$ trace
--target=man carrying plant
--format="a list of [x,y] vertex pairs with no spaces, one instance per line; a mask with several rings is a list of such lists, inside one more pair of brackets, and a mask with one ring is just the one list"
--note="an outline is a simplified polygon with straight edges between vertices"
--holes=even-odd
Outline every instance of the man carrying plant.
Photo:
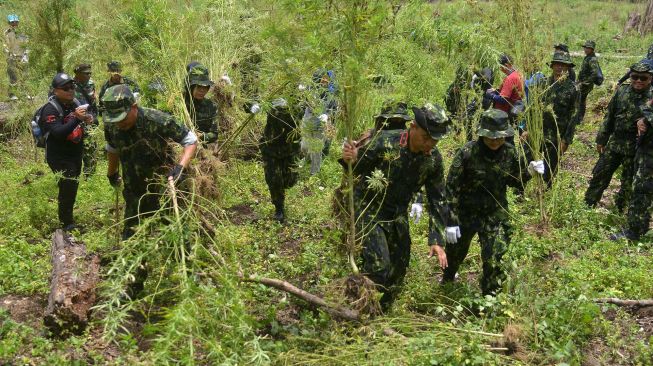
[[[152,109],[139,107],[133,94],[127,85],[121,84],[107,89],[102,101],[105,107],[104,126],[108,164],[107,176],[111,185],[115,187],[120,186],[119,164],[122,169],[122,178],[124,182],[123,196],[125,200],[125,225],[123,233],[123,241],[134,235],[133,227],[138,224],[141,217],[150,215],[160,208],[159,200],[162,185],[157,176],[166,176],[168,180],[178,180],[184,170],[189,164],[195,153],[197,142],[197,138],[195,134],[168,114]],[[174,163],[170,140],[183,146],[183,153],[177,164]]]
[[447,177],[446,186],[446,197],[451,211],[446,230],[446,249],[440,244],[434,248],[440,258],[444,258],[444,272],[442,282],[453,282],[461,264],[467,255],[471,241],[477,233],[481,247],[481,257],[483,264],[483,275],[481,279],[481,290],[484,295],[493,295],[500,289],[504,274],[502,267],[502,259],[510,244],[511,234],[508,211],[507,186],[519,187],[533,175],[544,173],[544,163],[540,161],[531,161],[526,169],[521,169],[515,146],[504,143],[515,134],[510,124],[508,114],[501,110],[491,109],[482,113],[477,133],[480,139],[468,143],[456,152]]
[[647,64],[639,62],[631,66],[631,84],[624,84],[619,87],[610,102],[601,128],[596,136],[597,150],[600,155],[599,159],[593,169],[589,186],[585,194],[585,203],[593,208],[601,199],[603,191],[607,188],[614,173],[618,167],[622,165],[621,186],[615,198],[615,206],[621,213],[627,206],[629,201],[632,188],[637,137],[637,121],[643,117],[641,109],[652,96],[651,89],[651,67]]
[[586,103],[588,94],[593,90],[594,85],[599,86],[603,83],[604,78],[596,56],[594,51],[597,44],[592,40],[588,40],[583,45],[585,56],[578,75],[579,102],[576,119],[578,124],[582,123],[586,110]]
[[[381,304],[386,308],[390,305],[397,290],[403,280],[409,263],[411,244],[407,212],[412,197],[424,186],[430,215],[428,242],[430,246],[429,257],[436,254],[436,248],[444,243],[443,232],[448,208],[444,199],[444,169],[442,156],[436,147],[437,142],[445,136],[449,129],[450,121],[441,107],[428,104],[421,108],[413,108],[415,119],[407,130],[381,130],[363,144],[344,143],[342,163],[352,163],[355,182],[354,191],[358,235],[362,237],[362,272],[377,284],[382,293]],[[443,252],[439,256],[441,266],[445,266],[446,258]]]
[[[541,149],[545,164],[544,180],[551,186],[553,177],[557,171],[560,156],[565,153],[568,147],[573,141],[576,125],[575,120],[573,119],[577,97],[577,91],[573,82],[568,76],[569,69],[574,66],[568,53],[557,52],[553,54],[553,59],[549,65],[553,72],[543,87],[544,92],[542,96],[543,142]],[[522,141],[527,141],[529,133],[527,129],[521,136]]]

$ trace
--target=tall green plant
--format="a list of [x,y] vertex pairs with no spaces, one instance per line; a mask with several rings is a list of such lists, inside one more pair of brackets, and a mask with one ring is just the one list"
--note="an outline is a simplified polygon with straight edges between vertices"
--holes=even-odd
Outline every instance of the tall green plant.
[[30,2],[30,10],[33,17],[36,21],[36,26],[32,41],[32,46],[33,50],[45,50],[45,53],[35,52],[31,53],[38,59],[45,61],[45,67],[47,71],[64,72],[64,62],[69,48],[72,48],[72,42],[76,39],[81,28],[81,22],[76,13],[76,0],[39,0]]

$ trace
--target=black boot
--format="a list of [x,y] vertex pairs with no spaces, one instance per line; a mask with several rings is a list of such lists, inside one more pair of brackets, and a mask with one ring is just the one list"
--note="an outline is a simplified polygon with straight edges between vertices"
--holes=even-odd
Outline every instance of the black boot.
[[274,202],[275,210],[274,219],[280,223],[284,223],[285,221],[284,203],[283,199],[278,201]]

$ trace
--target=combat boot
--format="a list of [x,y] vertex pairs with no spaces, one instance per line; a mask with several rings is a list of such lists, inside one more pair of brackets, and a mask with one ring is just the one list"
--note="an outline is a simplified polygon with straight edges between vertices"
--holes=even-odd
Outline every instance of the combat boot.
[[285,221],[285,214],[284,203],[283,199],[278,201],[274,202],[275,210],[274,219],[280,223],[284,223]]

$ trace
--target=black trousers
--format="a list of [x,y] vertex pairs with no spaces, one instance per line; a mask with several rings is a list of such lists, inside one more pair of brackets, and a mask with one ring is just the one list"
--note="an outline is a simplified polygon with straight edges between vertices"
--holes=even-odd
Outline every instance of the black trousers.
[[73,209],[76,199],[79,182],[78,178],[81,172],[82,162],[82,157],[80,156],[77,158],[48,158],[47,163],[53,172],[61,175],[58,181],[58,216],[59,220],[63,226],[74,224],[73,213]]

